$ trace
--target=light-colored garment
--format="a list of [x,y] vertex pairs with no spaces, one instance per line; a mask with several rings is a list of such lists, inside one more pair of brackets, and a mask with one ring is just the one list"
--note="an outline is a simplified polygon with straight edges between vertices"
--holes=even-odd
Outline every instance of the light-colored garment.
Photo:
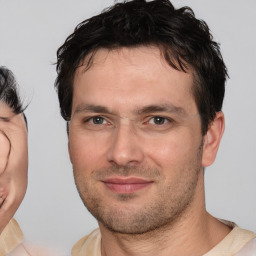
[[[253,240],[256,236],[253,232],[239,228],[238,226],[234,226],[231,232],[218,244],[203,256],[256,256],[256,240]],[[72,248],[72,256],[101,256],[101,237],[100,230],[96,228],[93,232],[79,240]]]
[[23,238],[23,234],[16,220],[12,219],[5,228],[2,232],[0,236],[0,256],[4,256],[7,255],[12,251],[20,244],[22,243]]
[[73,246],[71,254],[73,256],[101,256],[101,236],[99,228],[93,231],[93,232],[86,236],[81,239]]
[[15,249],[5,256],[62,256],[67,255],[62,252],[55,250],[43,247],[33,245],[25,243],[20,243]]
[[237,256],[256,256],[256,238],[254,239],[249,242],[236,254],[234,255]]
[[[256,238],[256,234],[250,231],[243,229],[240,228],[233,223],[232,222],[222,221],[223,222],[229,226],[233,228],[229,234],[219,243],[213,248],[203,256],[237,256],[244,247],[250,242]],[[256,251],[250,250],[251,251],[247,251],[247,254],[239,254],[239,256],[255,256]]]
[[23,242],[23,234],[16,220],[12,219],[8,224],[3,231],[0,236],[0,256],[59,256],[68,255],[63,252],[43,247],[37,246]]

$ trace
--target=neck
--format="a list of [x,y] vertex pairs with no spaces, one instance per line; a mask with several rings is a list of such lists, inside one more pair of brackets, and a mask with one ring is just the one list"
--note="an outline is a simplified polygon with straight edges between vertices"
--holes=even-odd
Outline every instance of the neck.
[[157,229],[143,234],[124,234],[116,233],[107,229],[100,222],[99,224],[102,236],[102,256],[145,256],[152,255],[165,256],[169,255],[178,256],[184,256],[203,255],[218,243],[230,232],[229,228],[207,213],[205,208],[204,191],[203,177],[199,178],[199,182],[194,200],[179,218],[175,221],[166,226]]

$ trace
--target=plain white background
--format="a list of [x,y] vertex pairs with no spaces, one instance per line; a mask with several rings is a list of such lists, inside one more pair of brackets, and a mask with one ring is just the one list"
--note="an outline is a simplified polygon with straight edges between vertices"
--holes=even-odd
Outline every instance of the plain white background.
[[[26,196],[16,215],[27,239],[38,243],[62,247],[68,252],[74,243],[97,226],[96,222],[83,205],[78,195],[73,180],[72,169],[68,156],[65,123],[60,116],[57,97],[54,89],[56,50],[73,30],[78,23],[91,16],[97,14],[104,8],[112,4],[113,0],[54,0],[37,1],[33,0],[0,0],[0,64],[12,69],[20,85],[25,102],[30,103],[26,113],[29,124],[29,185]],[[230,75],[226,88],[226,95],[223,109],[226,116],[226,129],[215,164],[206,170],[206,196],[207,208],[214,216],[234,221],[242,227],[256,231],[256,129],[256,85],[255,81],[256,67],[256,14],[256,1],[252,0],[217,0],[213,1],[197,0],[174,0],[174,5],[178,7],[185,5],[192,7],[198,18],[205,20],[210,27],[216,41],[221,43],[221,50]]]

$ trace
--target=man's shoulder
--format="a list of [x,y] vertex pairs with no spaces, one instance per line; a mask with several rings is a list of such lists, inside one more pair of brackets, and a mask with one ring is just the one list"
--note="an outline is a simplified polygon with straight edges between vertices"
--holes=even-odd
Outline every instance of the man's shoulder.
[[[256,235],[254,232],[247,230],[241,228],[237,226],[234,226],[230,233],[218,244],[207,253],[203,256],[222,256],[227,255],[252,256],[256,256],[256,249],[254,240],[256,239]],[[250,242],[253,242],[253,243],[254,247],[250,246],[250,253],[252,254],[248,254],[248,248],[247,250],[247,254],[243,254],[243,251],[246,246],[250,244]]]
[[[236,225],[231,232],[218,244],[207,253],[203,256],[222,256],[226,255],[245,256],[256,256],[256,234],[251,231],[240,228]],[[82,256],[86,255],[95,256],[101,256],[101,250],[100,246],[101,242],[101,237],[100,230],[96,229],[88,235],[82,238],[73,246],[72,251],[72,256]]]
[[71,254],[73,255],[71,256],[89,255],[92,256],[100,256],[101,254],[100,245],[101,241],[101,237],[100,230],[98,229],[96,229],[88,235],[82,238],[73,246]]
[[256,256],[256,238],[254,238],[254,239],[248,242],[235,256]]

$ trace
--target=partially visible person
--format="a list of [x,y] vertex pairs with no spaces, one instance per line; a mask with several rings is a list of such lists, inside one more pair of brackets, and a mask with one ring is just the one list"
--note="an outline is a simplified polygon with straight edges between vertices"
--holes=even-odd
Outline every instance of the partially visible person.
[[26,191],[27,185],[28,154],[27,137],[27,131],[25,115],[23,113],[23,108],[17,90],[17,84],[11,71],[1,66],[0,71],[0,235],[0,256],[7,255],[19,245],[20,245],[23,239],[23,234],[17,222],[12,218],[23,199]]
[[26,192],[27,184],[28,156],[27,133],[27,124],[25,115],[23,114],[24,108],[22,104],[18,93],[17,86],[13,73],[6,68],[0,66],[0,256],[49,256],[64,255],[59,252],[43,247],[36,246],[24,241],[23,234],[17,222],[13,217],[15,213],[22,201]]

